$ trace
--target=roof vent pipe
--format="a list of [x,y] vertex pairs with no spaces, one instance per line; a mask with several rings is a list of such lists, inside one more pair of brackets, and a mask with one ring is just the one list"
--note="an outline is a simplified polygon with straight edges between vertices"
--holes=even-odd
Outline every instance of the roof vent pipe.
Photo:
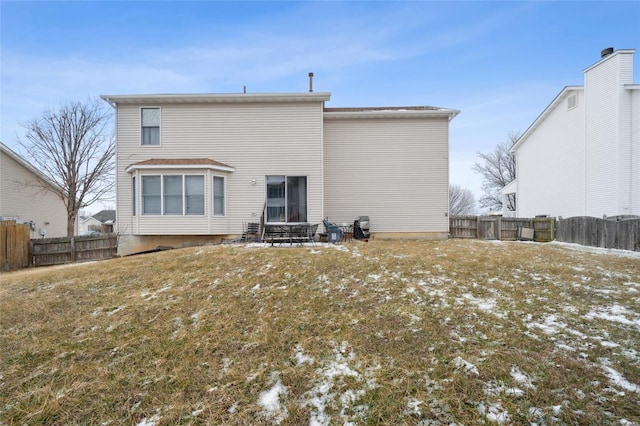
[[604,57],[609,55],[613,53],[614,52],[614,48],[612,47],[608,47],[610,48],[603,49],[601,52],[601,58],[605,58]]
[[308,77],[309,75],[309,92],[313,92],[313,76],[314,76],[313,72],[309,72]]

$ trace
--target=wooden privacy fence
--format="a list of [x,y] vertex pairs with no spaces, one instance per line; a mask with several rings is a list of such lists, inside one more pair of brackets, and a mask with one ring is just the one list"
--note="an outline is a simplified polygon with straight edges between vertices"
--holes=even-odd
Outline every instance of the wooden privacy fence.
[[78,261],[101,260],[115,257],[117,253],[117,234],[106,234],[108,235],[73,237],[51,238],[35,239],[31,240],[31,249],[32,265],[37,266],[53,265],[69,263]]
[[6,271],[20,269],[29,266],[30,262],[29,250],[30,232],[30,228],[29,224],[18,224],[14,221],[0,221],[0,270]]
[[640,251],[640,218],[620,219],[605,219],[593,217],[572,217],[558,220],[557,227],[557,240],[559,241],[597,247],[621,249],[625,250]]
[[519,238],[518,232],[520,228],[529,228],[534,230],[534,241],[543,242],[553,241],[555,237],[555,219],[546,217],[536,218],[517,218],[494,216],[452,216],[449,221],[450,223],[450,238],[461,238],[495,240],[514,241]]

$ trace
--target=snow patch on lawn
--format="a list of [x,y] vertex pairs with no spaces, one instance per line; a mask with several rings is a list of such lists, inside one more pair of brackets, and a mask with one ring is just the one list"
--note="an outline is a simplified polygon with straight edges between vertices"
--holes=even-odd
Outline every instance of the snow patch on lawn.
[[280,399],[282,398],[286,398],[288,393],[286,388],[282,383],[279,379],[274,386],[268,390],[264,391],[260,393],[258,403],[263,409],[263,416],[277,424],[279,424],[288,417],[288,411],[286,407],[281,404]]
[[465,372],[466,373],[470,374],[479,375],[479,372],[477,368],[474,364],[470,362],[465,360],[459,356],[452,360],[456,368],[463,368]]
[[[373,369],[367,369],[364,374],[359,372],[360,364],[352,351],[347,351],[348,343],[344,340],[334,351],[333,359],[321,362],[321,366],[316,370],[317,378],[312,389],[305,393],[307,400],[303,405],[312,408],[309,422],[310,426],[325,426],[336,423],[327,412],[327,408],[339,409],[341,419],[339,423],[347,425],[357,424],[365,419],[368,408],[366,405],[355,405],[365,395],[366,391],[375,386],[375,380],[372,373]],[[345,378],[352,378],[363,385],[360,389],[348,389],[337,395],[336,393],[346,385]]]
[[631,311],[622,306],[616,304],[608,307],[595,307],[591,309],[592,310],[583,317],[586,319],[592,320],[596,318],[627,325],[632,325],[640,329],[640,318],[629,319],[628,316],[635,316],[634,312]]
[[605,374],[609,379],[611,383],[624,389],[631,392],[635,392],[640,394],[640,385],[633,383],[629,381],[620,373],[614,369],[609,366],[609,361],[605,359],[601,359],[601,366],[604,370]]

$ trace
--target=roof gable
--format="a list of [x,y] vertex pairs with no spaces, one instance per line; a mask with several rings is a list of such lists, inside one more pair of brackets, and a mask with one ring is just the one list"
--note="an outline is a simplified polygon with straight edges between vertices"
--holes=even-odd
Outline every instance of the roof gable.
[[60,193],[58,186],[33,166],[26,160],[1,142],[0,143],[0,152],[3,153],[15,161],[34,175],[38,180],[42,182],[48,186],[50,190],[58,194]]
[[103,224],[108,222],[113,223],[115,223],[116,215],[116,211],[114,210],[103,210],[93,215],[92,218],[96,219],[98,221]]
[[523,143],[525,143],[528,138],[534,131],[551,113],[565,99],[568,94],[585,90],[583,86],[566,86],[551,102],[536,119],[525,131],[511,148],[509,152],[515,153]]

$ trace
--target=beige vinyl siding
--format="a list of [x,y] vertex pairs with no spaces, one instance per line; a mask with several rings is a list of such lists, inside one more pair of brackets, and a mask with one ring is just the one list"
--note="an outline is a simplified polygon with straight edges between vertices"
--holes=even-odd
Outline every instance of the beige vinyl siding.
[[407,233],[448,232],[448,118],[355,118],[351,119],[326,119],[324,127],[325,199],[325,214],[334,223],[352,223],[359,215],[369,215],[371,220],[371,233]]
[[[259,222],[265,199],[265,175],[296,175],[308,177],[309,222],[318,223],[322,218],[322,102],[297,102],[266,103],[218,103],[147,105],[119,105],[117,109],[117,126],[118,142],[117,163],[118,225],[121,232],[145,235],[178,234],[240,234],[243,222]],[[205,219],[191,216],[179,217],[146,217],[140,215],[139,200],[136,218],[131,217],[131,175],[125,171],[126,166],[152,158],[208,158],[222,162],[235,168],[233,172],[210,171],[205,183]],[[140,146],[140,108],[144,106],[161,106],[161,146]],[[212,216],[212,174],[225,177],[226,215],[222,217]],[[169,171],[160,170],[139,170],[140,174],[161,174]],[[188,170],[187,174],[200,174],[199,170]]]
[[40,237],[39,232],[42,228],[46,229],[46,237],[59,237],[66,236],[67,217],[65,205],[60,197],[53,192],[39,186],[35,174],[0,150],[0,216],[11,217],[18,217],[26,222],[33,221],[36,226],[36,231],[32,233],[32,238]]

